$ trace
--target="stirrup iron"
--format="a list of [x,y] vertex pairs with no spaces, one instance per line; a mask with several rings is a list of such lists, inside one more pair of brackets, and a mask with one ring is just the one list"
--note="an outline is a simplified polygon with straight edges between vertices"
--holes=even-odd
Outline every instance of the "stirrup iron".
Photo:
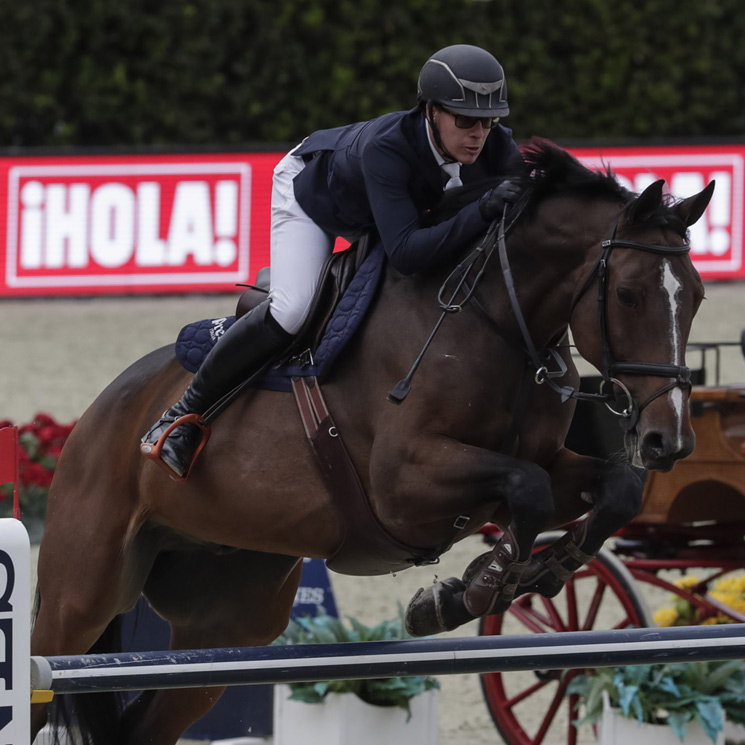
[[[205,424],[201,415],[191,413],[176,418],[163,432],[155,443],[140,442],[140,452],[146,458],[151,460],[166,471],[171,479],[178,482],[183,482],[187,480],[198,456],[209,440],[211,433],[211,427]],[[179,476],[160,456],[166,440],[175,429],[186,424],[191,424],[199,428],[202,433],[202,438],[194,453],[184,476]]]

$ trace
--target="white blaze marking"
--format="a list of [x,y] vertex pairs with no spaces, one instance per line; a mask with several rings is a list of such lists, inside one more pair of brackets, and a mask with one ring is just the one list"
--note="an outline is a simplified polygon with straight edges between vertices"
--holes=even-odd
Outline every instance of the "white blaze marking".
[[[679,315],[678,294],[681,289],[681,283],[674,274],[669,260],[665,259],[662,265],[662,288],[667,293],[670,315],[670,335],[673,356],[672,365],[682,365],[682,348],[679,325]],[[679,386],[670,391],[669,396],[671,404],[677,415],[677,447],[682,449],[682,427],[684,400],[682,391]]]

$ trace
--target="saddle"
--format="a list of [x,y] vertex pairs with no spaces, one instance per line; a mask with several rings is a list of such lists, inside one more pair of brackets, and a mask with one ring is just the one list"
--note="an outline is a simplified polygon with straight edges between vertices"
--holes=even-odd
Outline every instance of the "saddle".
[[[281,391],[290,391],[290,378],[295,375],[324,377],[364,317],[374,296],[383,273],[385,254],[380,243],[367,235],[345,250],[332,254],[324,265],[308,316],[286,357],[286,361],[267,370],[255,380],[251,381],[251,386]],[[258,272],[256,285],[247,286],[237,302],[236,315],[223,318],[203,320],[189,324],[180,331],[175,347],[176,356],[185,369],[195,373],[222,334],[228,330],[236,320],[265,300],[269,289],[270,269],[266,267]]]
[[[374,242],[372,234],[367,233],[345,250],[332,253],[326,261],[320,275],[318,287],[314,296],[308,316],[297,338],[312,350],[317,349],[329,322],[338,304],[371,251]],[[238,300],[235,316],[239,318],[265,300],[269,290],[271,276],[269,267],[264,267],[258,272],[256,285],[247,287]]]

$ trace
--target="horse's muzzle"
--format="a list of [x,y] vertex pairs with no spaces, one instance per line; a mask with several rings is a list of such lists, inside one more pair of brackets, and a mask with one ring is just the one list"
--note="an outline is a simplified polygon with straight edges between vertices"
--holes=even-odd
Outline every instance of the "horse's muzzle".
[[628,433],[625,438],[627,452],[633,451],[632,461],[635,466],[664,473],[671,471],[676,462],[690,455],[695,445],[695,436],[692,431],[689,437],[671,437],[661,430],[651,430],[646,432],[640,437],[636,431]]

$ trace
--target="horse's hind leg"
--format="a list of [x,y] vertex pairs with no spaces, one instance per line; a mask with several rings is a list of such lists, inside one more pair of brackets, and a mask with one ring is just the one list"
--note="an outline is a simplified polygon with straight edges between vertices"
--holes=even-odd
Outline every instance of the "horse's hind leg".
[[[38,605],[31,638],[31,654],[45,656],[87,653],[117,615],[131,608],[137,599],[148,570],[146,557],[134,554],[127,542],[128,516],[102,501],[80,507],[69,498],[71,491],[63,489],[64,473],[59,473],[49,503],[49,515],[40,549],[38,568]],[[46,705],[34,705],[32,709],[32,736],[36,735],[46,722]],[[81,479],[80,488],[85,490],[86,486]],[[82,494],[97,493],[93,490]]]
[[[174,552],[159,557],[146,584],[145,593],[155,610],[170,622],[171,630],[171,649],[181,649],[263,645],[271,642],[286,629],[302,569],[302,562],[292,557],[241,551],[220,555],[204,551]],[[209,688],[150,691],[140,696],[126,711],[123,725],[127,745],[173,745],[186,730],[210,710],[225,689]]]

